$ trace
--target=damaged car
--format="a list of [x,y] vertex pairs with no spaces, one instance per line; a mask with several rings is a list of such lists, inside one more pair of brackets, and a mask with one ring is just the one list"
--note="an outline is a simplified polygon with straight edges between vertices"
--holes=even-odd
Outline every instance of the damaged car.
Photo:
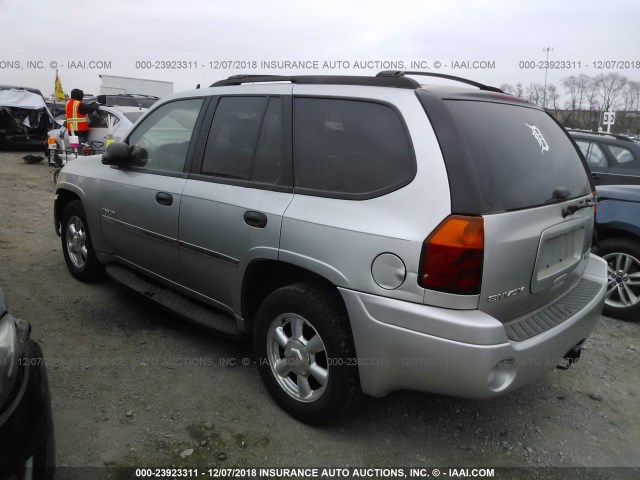
[[36,89],[0,85],[0,149],[38,149],[47,138],[47,133],[55,124],[52,116],[40,91]]

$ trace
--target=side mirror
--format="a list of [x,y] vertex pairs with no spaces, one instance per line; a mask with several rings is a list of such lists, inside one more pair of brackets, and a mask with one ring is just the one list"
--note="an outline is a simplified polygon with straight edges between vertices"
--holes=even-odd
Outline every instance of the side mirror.
[[113,142],[108,145],[105,151],[102,156],[102,164],[109,165],[113,165],[118,166],[128,164],[131,160],[131,156],[129,147],[130,146],[123,142]]
[[97,103],[99,103],[101,105],[106,105],[107,103],[107,96],[105,95],[98,95],[97,98]]

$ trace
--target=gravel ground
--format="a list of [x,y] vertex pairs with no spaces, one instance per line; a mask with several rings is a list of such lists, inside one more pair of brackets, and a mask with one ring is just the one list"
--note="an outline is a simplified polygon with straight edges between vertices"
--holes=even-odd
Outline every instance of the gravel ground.
[[[379,467],[383,466],[448,467],[640,467],[640,322],[627,322],[604,318],[588,341],[579,364],[566,372],[554,371],[536,383],[499,399],[475,401],[404,391],[379,399],[367,398],[355,414],[330,427],[313,428],[293,420],[272,402],[259,378],[248,342],[228,341],[196,329],[108,279],[92,285],[75,281],[66,270],[58,237],[54,234],[52,210],[54,187],[51,167],[44,163],[27,166],[21,159],[26,153],[0,152],[0,279],[13,314],[32,322],[32,336],[43,345],[51,387],[59,466],[186,467]],[[69,478],[73,470],[61,468],[57,478]]]

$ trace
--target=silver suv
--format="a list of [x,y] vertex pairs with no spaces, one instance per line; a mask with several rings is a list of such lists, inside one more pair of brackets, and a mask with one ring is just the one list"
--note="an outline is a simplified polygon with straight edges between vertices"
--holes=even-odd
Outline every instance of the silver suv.
[[350,407],[361,393],[378,397],[402,388],[473,398],[495,397],[527,384],[555,367],[571,365],[601,315],[607,280],[605,262],[589,253],[594,219],[594,186],[576,146],[552,117],[530,103],[487,86],[453,77],[474,87],[457,88],[422,85],[412,78],[417,72],[383,72],[374,77],[340,76],[235,76],[202,89],[172,95],[155,104],[122,143],[113,143],[104,155],[67,164],[60,175],[55,198],[55,222],[69,271],[80,280],[93,281],[103,272],[193,322],[231,336],[252,335],[260,375],[277,403],[295,417],[314,424],[330,421]]

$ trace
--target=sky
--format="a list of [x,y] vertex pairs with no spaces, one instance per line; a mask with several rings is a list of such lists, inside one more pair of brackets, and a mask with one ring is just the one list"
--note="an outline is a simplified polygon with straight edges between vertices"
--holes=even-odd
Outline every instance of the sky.
[[[618,72],[631,80],[640,81],[640,3],[636,0],[583,1],[459,0],[234,0],[134,0],[34,2],[23,0],[0,0],[0,84],[13,84],[40,89],[46,97],[53,92],[56,67],[65,92],[77,87],[88,93],[99,94],[101,74],[174,82],[175,92],[208,85],[227,76],[241,73],[292,74],[350,74],[371,75],[386,69],[419,70],[461,76],[490,85],[544,83],[560,84],[562,79],[572,75]],[[544,70],[547,54],[554,67]]]

